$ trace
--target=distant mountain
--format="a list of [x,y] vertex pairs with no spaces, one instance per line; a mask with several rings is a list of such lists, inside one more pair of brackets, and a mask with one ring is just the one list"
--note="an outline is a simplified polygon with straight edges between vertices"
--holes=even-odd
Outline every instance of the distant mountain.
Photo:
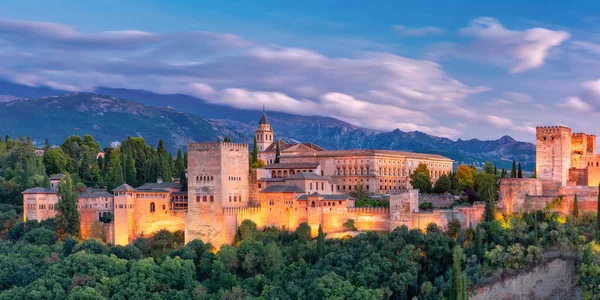
[[[522,162],[524,170],[532,170],[535,163],[535,144],[516,141],[507,135],[497,140],[483,141],[475,139],[453,141],[449,139],[432,136],[422,132],[404,132],[400,130],[384,132],[362,128],[334,118],[315,116],[304,116],[268,111],[269,120],[275,131],[277,137],[289,141],[313,142],[327,149],[375,148],[380,149],[403,150],[444,155],[460,163],[482,164],[489,159],[501,168],[510,168],[513,159]],[[210,103],[204,100],[181,94],[164,95],[142,90],[110,88],[98,88],[95,93],[121,98],[122,103],[145,105],[145,109],[155,112],[153,121],[161,120],[157,115],[164,114],[176,114],[175,110],[200,116],[183,115],[204,120],[212,125],[211,133],[185,132],[186,128],[192,130],[193,126],[177,127],[177,122],[172,123],[175,129],[171,130],[156,126],[156,133],[151,132],[152,128],[145,125],[138,124],[135,115],[128,117],[129,126],[102,133],[106,141],[119,140],[128,135],[139,135],[135,128],[140,125],[147,130],[142,134],[149,142],[156,143],[158,138],[182,134],[186,138],[172,138],[177,146],[184,145],[186,139],[193,138],[199,141],[206,140],[216,140],[216,136],[232,136],[242,142],[250,143],[261,112],[257,110],[246,110]],[[8,95],[16,97],[40,97],[35,95],[56,95],[64,92],[42,88],[33,88],[0,82],[0,95]],[[82,128],[79,132],[84,133],[84,127],[73,121],[68,121],[72,123],[65,129],[50,133],[45,130],[40,132],[49,136],[57,135],[57,140],[62,140],[66,135],[75,133],[72,128]],[[8,130],[8,125],[0,124],[0,132]],[[5,113],[0,105],[0,117]],[[38,137],[39,131],[31,136]],[[54,120],[60,124],[60,117]],[[8,133],[16,135],[11,129]],[[59,114],[59,110],[51,114]],[[94,131],[88,131],[95,136]],[[107,124],[104,128],[111,127]]]
[[35,140],[42,141],[47,137],[54,145],[61,142],[68,136],[74,134],[90,134],[105,147],[114,141],[120,141],[130,136],[137,136],[142,137],[150,144],[156,145],[159,139],[163,139],[173,152],[180,148],[185,148],[188,142],[195,141],[213,141],[227,136],[234,140],[246,140],[247,137],[217,121],[177,111],[173,109],[150,107],[133,101],[125,100],[112,96],[104,96],[88,93],[75,93],[62,96],[56,96],[41,98],[26,98],[10,102],[0,103],[0,133],[10,135],[14,137],[23,136],[31,136]]

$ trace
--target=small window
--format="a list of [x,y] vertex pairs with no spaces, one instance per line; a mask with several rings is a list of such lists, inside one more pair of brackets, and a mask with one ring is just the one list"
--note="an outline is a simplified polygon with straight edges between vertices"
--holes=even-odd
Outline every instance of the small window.
[[210,202],[214,202],[214,196],[211,195],[209,198],[210,198]]
[[258,183],[258,187],[260,190],[261,186],[261,183]]
[[200,196],[196,196],[196,202],[200,202]]
[[162,206],[163,211],[164,210],[166,210],[166,206],[164,203]]
[[152,202],[150,204],[150,212],[155,212],[155,204],[156,203]]

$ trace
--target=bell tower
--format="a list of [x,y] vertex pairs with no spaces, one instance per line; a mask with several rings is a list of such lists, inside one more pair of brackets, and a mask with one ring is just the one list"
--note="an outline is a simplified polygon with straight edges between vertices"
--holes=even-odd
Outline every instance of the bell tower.
[[272,130],[265,111],[263,106],[263,112],[257,128],[255,131],[255,136],[257,144],[258,151],[261,152],[265,151],[273,142],[273,138],[274,134],[273,130]]

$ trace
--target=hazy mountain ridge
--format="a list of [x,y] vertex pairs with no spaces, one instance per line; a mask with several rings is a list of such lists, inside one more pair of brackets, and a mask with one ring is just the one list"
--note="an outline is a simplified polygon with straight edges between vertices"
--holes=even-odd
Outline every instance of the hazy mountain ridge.
[[[155,144],[161,138],[174,145],[171,150],[186,145],[188,141],[206,141],[215,140],[219,137],[229,136],[241,142],[251,143],[256,125],[261,114],[261,110],[245,110],[212,103],[186,95],[178,94],[164,95],[142,90],[98,88],[96,94],[82,93],[73,95],[101,98],[90,103],[86,100],[70,106],[63,104],[65,112],[60,111],[60,103],[43,102],[39,99],[22,99],[4,104],[10,107],[14,103],[31,102],[31,105],[49,105],[45,114],[51,114],[35,120],[30,126],[39,124],[41,128],[51,120],[56,123],[65,122],[71,125],[62,129],[54,129],[52,133],[48,133],[44,130],[20,130],[16,127],[5,123],[0,126],[0,130],[13,135],[30,135],[37,139],[51,137],[56,144],[70,134],[91,133],[102,142],[120,140],[129,135],[145,137],[149,143]],[[422,132],[405,132],[398,129],[390,132],[384,132],[363,128],[334,118],[315,116],[304,116],[268,111],[268,117],[277,137],[289,141],[313,142],[327,149],[375,148],[379,149],[402,150],[439,154],[447,156],[459,162],[470,163],[482,163],[490,159],[501,168],[509,168],[513,159],[522,162],[524,170],[532,170],[535,163],[535,144],[516,141],[507,135],[495,140],[484,141],[476,139],[453,141],[447,138],[432,136]],[[66,93],[45,88],[27,87],[14,84],[0,82],[0,94],[18,97],[27,97],[29,88],[34,96]],[[122,123],[127,125],[115,128],[110,124],[104,124],[97,118],[95,126],[89,125],[88,121],[106,113],[130,115]],[[72,116],[68,116],[69,112],[91,114],[90,120],[80,119],[83,125],[78,126]],[[145,117],[156,124],[149,124],[148,120],[140,120],[139,117]],[[5,109],[1,109],[0,116],[5,116]],[[69,127],[80,128],[77,132]],[[101,97],[97,94],[111,95]],[[10,121],[18,124],[19,120]],[[24,116],[24,112],[17,113]]]

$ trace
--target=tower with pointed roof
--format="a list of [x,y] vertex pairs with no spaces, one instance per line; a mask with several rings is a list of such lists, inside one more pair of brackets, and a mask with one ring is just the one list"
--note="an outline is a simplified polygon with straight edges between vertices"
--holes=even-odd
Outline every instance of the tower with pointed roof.
[[273,142],[274,134],[273,130],[272,130],[265,111],[263,106],[263,112],[257,127],[255,131],[256,143],[257,143],[258,151],[261,152],[265,151]]

